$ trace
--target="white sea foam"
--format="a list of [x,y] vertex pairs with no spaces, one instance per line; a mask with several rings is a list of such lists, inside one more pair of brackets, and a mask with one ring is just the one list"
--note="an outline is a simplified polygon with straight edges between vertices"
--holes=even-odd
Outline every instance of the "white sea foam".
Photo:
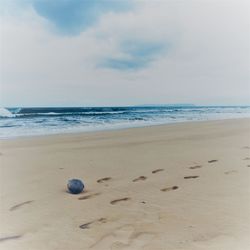
[[13,114],[7,109],[3,107],[0,107],[0,117],[15,117],[15,115]]

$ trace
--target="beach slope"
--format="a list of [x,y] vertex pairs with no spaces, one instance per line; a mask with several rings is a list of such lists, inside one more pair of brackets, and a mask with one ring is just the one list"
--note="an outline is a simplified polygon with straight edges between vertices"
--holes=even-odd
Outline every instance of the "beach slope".
[[[243,250],[250,249],[250,198],[250,118],[229,120],[185,123],[102,132],[21,138],[1,141],[0,160],[1,197],[0,226],[0,249],[17,250],[83,250],[88,249],[99,250],[120,249],[135,250],[139,249],[150,250]],[[85,192],[78,195],[69,194],[66,189],[67,181],[72,178],[81,178],[85,185]]]

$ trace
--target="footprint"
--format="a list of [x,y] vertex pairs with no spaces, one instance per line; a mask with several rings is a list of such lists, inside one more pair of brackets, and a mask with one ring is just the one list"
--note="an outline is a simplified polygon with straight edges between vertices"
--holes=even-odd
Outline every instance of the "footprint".
[[188,168],[190,169],[195,169],[202,168],[202,166],[200,165],[195,165],[197,166],[192,166]]
[[242,149],[250,149],[250,147],[249,146],[246,146],[242,147]]
[[97,220],[98,222],[105,223],[107,222],[107,219],[105,218],[101,218]]
[[115,205],[115,204],[123,201],[127,201],[131,199],[132,198],[127,197],[123,198],[114,200],[111,201],[110,204]]
[[247,157],[242,160],[250,160],[250,157]]
[[142,181],[146,180],[148,178],[144,176],[141,176],[133,180],[133,182]]
[[211,163],[218,162],[218,160],[209,160],[208,163]]
[[227,171],[223,173],[225,174],[230,174],[237,173],[237,171],[235,170],[230,170],[232,171]]
[[178,186],[171,186],[173,187],[169,187],[161,189],[161,191],[165,192],[168,191],[175,190],[179,188]]
[[247,167],[250,167],[250,165],[247,165]]
[[15,236],[11,236],[0,238],[0,242],[6,241],[9,240],[18,239],[22,237],[22,235],[13,235]]
[[191,179],[198,178],[200,176],[185,176],[184,179]]
[[79,226],[79,228],[84,229],[89,229],[89,226],[93,223],[95,222],[93,221],[86,223]]
[[163,171],[165,170],[163,169],[155,169],[157,170],[153,170],[152,173],[153,174]]
[[101,218],[97,220],[96,220],[83,224],[79,226],[79,228],[84,229],[88,229],[91,227],[88,227],[94,223],[98,222],[102,223],[106,223],[107,221],[107,219],[105,218]]
[[97,180],[98,183],[102,183],[108,181],[112,179],[111,177],[107,177],[103,178]]
[[79,197],[78,200],[86,200],[99,195],[102,193],[95,193],[93,194],[87,195]]
[[29,200],[31,201],[27,201],[23,202],[11,207],[11,208],[8,210],[13,211],[19,208],[24,205],[29,204],[33,202],[33,200]]
[[103,235],[93,244],[88,248],[93,249],[113,249],[111,250],[120,249],[140,249],[145,248],[150,241],[156,236],[156,233],[149,231],[140,231],[134,226],[136,225],[129,224],[125,224],[114,229]]

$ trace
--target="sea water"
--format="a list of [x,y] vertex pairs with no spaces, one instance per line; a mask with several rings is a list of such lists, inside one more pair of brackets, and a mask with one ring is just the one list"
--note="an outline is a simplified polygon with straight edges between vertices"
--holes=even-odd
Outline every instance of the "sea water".
[[203,106],[181,105],[165,106],[149,106],[127,107],[66,107],[26,108],[0,108],[0,138],[10,138],[22,136],[44,135],[53,134],[79,132],[117,129],[133,127],[139,127],[172,123],[180,122],[214,120],[220,119],[239,118],[250,117],[250,106]]

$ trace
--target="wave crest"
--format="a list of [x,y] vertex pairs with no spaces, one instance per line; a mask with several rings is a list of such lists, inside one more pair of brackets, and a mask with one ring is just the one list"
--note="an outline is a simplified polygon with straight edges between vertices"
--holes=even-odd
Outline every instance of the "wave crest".
[[3,107],[0,107],[0,117],[4,117],[2,118],[7,117],[15,117],[15,115],[13,114],[7,109]]

